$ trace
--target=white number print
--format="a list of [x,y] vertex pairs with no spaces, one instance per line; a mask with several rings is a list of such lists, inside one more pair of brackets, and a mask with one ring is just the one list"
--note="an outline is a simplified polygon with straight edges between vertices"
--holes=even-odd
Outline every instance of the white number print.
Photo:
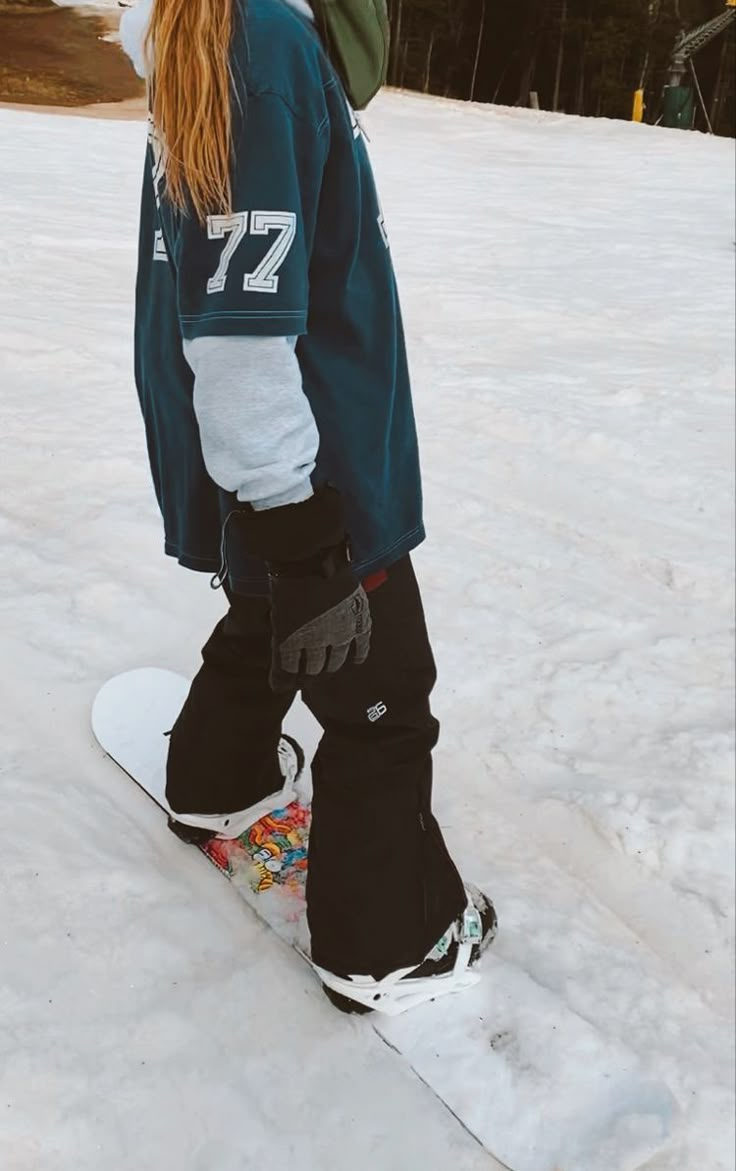
[[207,282],[207,290],[208,294],[220,292],[225,288],[229,264],[239,244],[247,233],[248,219],[248,212],[230,214],[210,215],[207,220],[208,234],[208,239],[224,239],[227,234],[229,238],[223,249],[219,264],[215,273]]
[[230,263],[239,245],[248,233],[252,236],[265,236],[274,231],[279,233],[263,259],[253,272],[244,274],[243,289],[249,291],[276,294],[279,284],[278,270],[284,262],[296,238],[297,218],[294,212],[264,211],[254,211],[220,215],[210,215],[207,219],[208,238],[215,241],[227,238],[217,269],[207,283],[207,294],[222,292],[226,285]]
[[268,293],[277,293],[279,280],[276,274],[290,251],[296,235],[296,214],[292,212],[274,212],[254,211],[251,215],[250,235],[265,235],[275,230],[280,233],[262,261],[252,273],[244,275],[244,290]]

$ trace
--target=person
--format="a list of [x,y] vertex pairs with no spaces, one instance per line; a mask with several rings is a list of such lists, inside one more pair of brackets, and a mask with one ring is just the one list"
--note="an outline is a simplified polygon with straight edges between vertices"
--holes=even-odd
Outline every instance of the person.
[[437,676],[410,552],[424,539],[419,461],[405,346],[389,241],[361,128],[353,109],[376,90],[385,66],[385,5],[336,0],[249,0],[154,0],[128,16],[122,39],[148,83],[150,119],[141,203],[135,334],[135,372],[156,493],[165,522],[165,551],[185,567],[217,575],[230,606],[202,650],[203,663],[171,734],[165,792],[179,836],[238,836],[262,814],[280,806],[301,762],[281,725],[298,691],[324,731],[312,765],[313,799],[306,895],[312,960],[333,1003],[346,1011],[395,1010],[470,984],[467,971],[496,931],[492,902],[461,879],[431,809],[432,757],[439,730],[428,700]]

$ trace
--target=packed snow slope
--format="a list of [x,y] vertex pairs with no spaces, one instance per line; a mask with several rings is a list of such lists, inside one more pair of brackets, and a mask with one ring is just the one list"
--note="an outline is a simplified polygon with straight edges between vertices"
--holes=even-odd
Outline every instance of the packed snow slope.
[[[0,111],[0,539],[1,543],[0,822],[0,1165],[6,1171],[138,1171],[153,1167],[229,1171],[292,1163],[307,1171],[479,1171],[497,1166],[483,1146],[520,1171],[580,1171],[568,1137],[576,1127],[588,1171],[729,1171],[733,1168],[732,971],[732,593],[733,143],[670,131],[385,95],[366,119],[404,301],[423,451],[430,539],[417,558],[441,675],[435,703],[445,731],[437,757],[437,813],[465,873],[495,895],[503,926],[481,988],[494,1085],[465,1077],[462,1035],[452,1063],[415,1072],[367,1026],[334,1014],[298,957],[265,930],[203,859],[170,837],[157,810],[102,757],[89,732],[89,704],[111,674],[148,663],[190,673],[223,603],[202,578],[165,561],[131,375],[132,302],[144,125]],[[596,1079],[615,1053],[616,1094],[649,1081],[658,1130],[635,1142],[611,1103],[592,1118],[580,1093],[587,1051]],[[399,1022],[397,1045],[418,1029],[452,1044],[453,1016],[448,1001]],[[565,1041],[574,1020],[585,1043],[567,1054]]]

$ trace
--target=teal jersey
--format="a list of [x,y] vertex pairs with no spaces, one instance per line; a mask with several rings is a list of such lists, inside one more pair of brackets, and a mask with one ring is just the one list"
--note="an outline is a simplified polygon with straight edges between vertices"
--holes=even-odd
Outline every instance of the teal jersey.
[[[241,10],[233,45],[233,73],[237,89],[232,214],[208,216],[205,224],[174,209],[164,196],[162,147],[151,132],[143,182],[136,305],[135,368],[155,488],[164,519],[166,551],[190,568],[214,572],[220,567],[223,523],[236,500],[212,481],[204,466],[193,404],[193,375],[183,355],[182,340],[203,336],[244,335],[297,337],[296,354],[321,440],[313,483],[333,483],[344,497],[354,560],[360,577],[387,567],[419,544],[424,537],[417,442],[399,303],[386,231],[363,136],[314,28],[280,0],[250,0]],[[232,587],[243,592],[261,592],[268,587],[264,566],[229,541],[227,559]]]

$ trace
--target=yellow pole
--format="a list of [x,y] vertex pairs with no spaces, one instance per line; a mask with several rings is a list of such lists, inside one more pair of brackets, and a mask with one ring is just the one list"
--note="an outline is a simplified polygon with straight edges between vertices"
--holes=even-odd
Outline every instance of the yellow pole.
[[[643,121],[644,109],[644,89],[638,89],[634,94],[634,98],[632,118],[633,121],[641,123]],[[736,0],[734,0],[734,4],[736,4]]]

